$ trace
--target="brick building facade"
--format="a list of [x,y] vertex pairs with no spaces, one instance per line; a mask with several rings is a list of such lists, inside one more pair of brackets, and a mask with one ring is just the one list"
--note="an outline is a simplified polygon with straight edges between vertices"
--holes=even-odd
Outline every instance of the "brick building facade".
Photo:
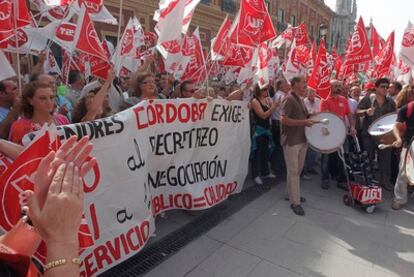
[[[312,39],[318,39],[321,35],[321,28],[328,28],[326,41],[330,41],[331,25],[335,13],[325,4],[323,0],[276,0],[270,1],[266,0],[269,11],[278,34],[284,30],[288,24],[296,26],[303,22],[308,26],[309,34]],[[196,26],[200,26],[200,35],[204,48],[208,48],[210,41],[215,35],[227,13],[234,16],[239,8],[239,0],[202,0],[196,9],[191,25],[190,32]],[[153,30],[155,23],[152,19],[154,12],[158,7],[159,0],[124,0],[123,19],[121,23],[123,28],[127,22],[129,17],[135,14],[139,19],[145,30]],[[117,26],[97,23],[96,27],[103,37],[115,41],[117,34]],[[119,18],[119,0],[105,0],[104,3],[109,10],[115,17]]]

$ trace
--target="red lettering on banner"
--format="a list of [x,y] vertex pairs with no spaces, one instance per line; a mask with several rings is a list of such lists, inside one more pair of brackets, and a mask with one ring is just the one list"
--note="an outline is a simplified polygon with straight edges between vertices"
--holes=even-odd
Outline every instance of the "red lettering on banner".
[[156,196],[152,198],[152,212],[154,216],[158,214],[163,211],[175,208],[181,209],[185,209],[189,210],[194,207],[193,206],[193,196],[190,194],[182,194],[178,193],[180,194],[169,194],[168,196],[163,194]]
[[177,110],[175,109],[175,105],[170,103],[167,103],[166,106],[166,114],[167,112],[166,121],[167,123],[171,123],[176,120],[177,116]]
[[126,237],[126,238],[128,242],[128,244],[132,251],[136,251],[139,250],[140,246],[139,240],[137,238],[137,242],[138,242],[135,246],[132,239],[132,235],[134,234],[135,229],[131,229],[127,232]]
[[207,107],[207,103],[180,103],[176,105],[171,103],[153,103],[154,101],[150,100],[148,106],[140,106],[133,109],[137,122],[137,129],[144,129],[157,124],[166,123],[173,123],[177,121],[177,120],[181,123],[187,123],[190,121],[194,122],[204,120],[205,111]]
[[215,205],[217,203],[221,202],[222,200],[227,199],[228,196],[234,192],[237,187],[237,182],[233,182],[235,183],[228,183],[227,185],[221,184],[216,185],[211,187],[207,187],[204,189],[204,193],[205,199],[208,205],[211,206]]
[[[109,257],[108,252],[108,248],[103,245],[101,245],[96,248],[95,248],[93,252],[95,257],[96,257],[97,265],[98,268],[103,268],[103,261],[105,260],[107,264],[107,265],[112,264],[112,259]],[[117,240],[119,240],[119,238],[114,239]]]
[[[150,234],[150,226],[149,221],[145,220],[139,225],[132,227],[125,233],[123,233],[116,237],[96,247],[93,252],[86,256],[81,265],[81,270],[80,277],[88,277],[94,275],[99,271],[123,258],[126,255],[130,254],[130,249],[137,251],[145,245],[149,238]],[[134,244],[134,241],[138,241],[138,244]]]
[[[113,242],[111,241],[107,241],[106,244],[107,248],[109,249],[112,256],[115,260],[117,260],[121,258],[120,240],[120,238],[118,237],[116,238],[115,238]],[[97,258],[97,262],[99,263],[100,262]],[[100,267],[99,265],[98,263],[98,267]],[[123,236],[123,234],[120,235]]]
[[93,274],[97,273],[98,269],[99,268],[94,267],[93,261],[90,260],[93,258],[93,253],[92,253],[87,256],[86,256],[84,260],[81,265],[82,267],[82,264],[85,266],[85,272],[82,272],[81,271],[80,276],[84,276],[84,277],[88,276],[92,276]]
[[90,215],[94,232],[94,240],[98,240],[100,237],[100,233],[99,226],[97,218],[95,204],[91,204],[90,207]]
[[179,209],[185,209],[189,210],[193,208],[201,208],[207,206],[213,206],[218,203],[228,198],[236,189],[238,185],[237,182],[227,183],[229,184],[219,184],[212,186],[204,188],[204,196],[195,198],[190,194],[171,194],[167,195],[161,194],[156,196],[152,198],[152,203],[151,207],[153,216],[155,216],[160,213],[167,210],[176,208]]
[[[127,256],[130,252],[130,250],[127,243],[126,238],[123,234],[120,238],[121,240],[122,245],[125,251],[125,253]],[[131,231],[130,229],[129,231]]]

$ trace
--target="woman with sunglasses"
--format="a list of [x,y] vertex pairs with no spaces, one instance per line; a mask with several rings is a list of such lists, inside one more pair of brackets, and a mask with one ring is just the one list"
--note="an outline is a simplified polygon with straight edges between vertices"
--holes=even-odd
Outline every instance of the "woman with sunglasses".
[[155,80],[154,76],[150,73],[141,73],[137,75],[134,83],[133,90],[129,98],[125,100],[123,107],[125,109],[132,107],[140,102],[145,100],[158,99],[157,89]]

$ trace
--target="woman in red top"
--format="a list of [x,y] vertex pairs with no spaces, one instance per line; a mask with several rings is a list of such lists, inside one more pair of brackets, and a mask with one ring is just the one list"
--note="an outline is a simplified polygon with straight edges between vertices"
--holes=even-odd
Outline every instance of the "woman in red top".
[[56,96],[50,84],[39,82],[31,82],[25,88],[22,97],[22,109],[24,116],[12,125],[9,136],[9,140],[22,145],[22,138],[27,134],[39,130],[45,123],[50,124],[63,125],[71,123],[66,117],[62,115],[54,113],[56,108],[55,99]]

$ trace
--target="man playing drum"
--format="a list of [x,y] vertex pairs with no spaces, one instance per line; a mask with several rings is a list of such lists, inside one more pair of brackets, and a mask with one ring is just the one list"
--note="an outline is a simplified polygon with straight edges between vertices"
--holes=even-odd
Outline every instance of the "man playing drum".
[[[331,80],[331,91],[329,97],[326,99],[321,101],[320,112],[331,112],[339,116],[345,123],[345,118],[348,118],[348,122],[350,123],[350,132],[352,136],[356,134],[354,119],[351,112],[348,101],[345,97],[341,96],[343,88],[343,82],[336,80]],[[337,186],[343,189],[347,190],[346,178],[345,171],[343,164],[339,157],[337,152],[329,154],[322,154],[321,163],[322,178],[322,182],[321,187],[324,189],[329,189],[329,175],[336,176],[337,182]]]
[[363,121],[361,133],[364,150],[369,153],[369,157],[373,160],[376,152],[378,153],[378,157],[380,180],[381,185],[387,190],[390,191],[394,188],[391,184],[391,159],[392,149],[388,148],[388,149],[379,150],[375,142],[368,132],[369,127],[374,121],[380,117],[393,112],[397,109],[395,103],[390,97],[387,97],[387,91],[390,81],[384,78],[382,79],[378,79],[375,84],[376,92],[375,97],[369,95],[364,97],[358,105],[357,114],[359,116],[365,116]]
[[[398,177],[397,178],[394,189],[394,199],[392,205],[392,209],[399,210],[406,204],[408,192],[407,191],[407,186],[408,180],[404,166],[405,166],[405,157],[411,141],[414,135],[414,112],[409,113],[408,110],[410,104],[402,106],[398,113],[397,121],[393,129],[394,134],[397,140],[393,143],[393,147],[398,148],[403,147],[401,152]],[[404,128],[404,123],[406,127],[403,140],[401,137],[400,130]]]
[[305,198],[300,196],[300,176],[303,169],[306,154],[308,145],[305,135],[305,126],[312,126],[315,122],[308,118],[308,112],[303,102],[302,98],[306,96],[307,83],[304,76],[292,78],[291,83],[292,91],[284,100],[282,105],[281,122],[281,143],[283,147],[287,170],[287,191],[289,196],[289,200],[291,204],[291,208],[295,214],[303,216],[305,213],[300,203],[305,201]]

